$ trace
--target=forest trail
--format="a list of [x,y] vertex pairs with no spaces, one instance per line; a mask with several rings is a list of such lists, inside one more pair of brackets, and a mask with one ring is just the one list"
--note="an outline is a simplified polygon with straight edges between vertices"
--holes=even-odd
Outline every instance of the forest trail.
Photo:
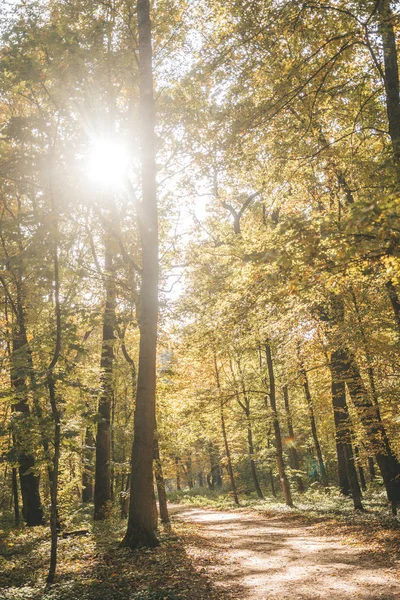
[[[400,594],[399,563],[394,560],[389,563],[372,549],[345,539],[339,525],[336,531],[321,532],[321,524],[317,525],[289,519],[283,515],[267,515],[238,511],[222,511],[173,505],[170,510],[173,520],[179,520],[195,525],[202,547],[206,547],[213,557],[204,568],[215,586],[227,591],[230,597],[246,600],[348,600],[352,599],[369,600],[399,600]],[[202,551],[197,544],[187,549],[193,561],[201,560]]]

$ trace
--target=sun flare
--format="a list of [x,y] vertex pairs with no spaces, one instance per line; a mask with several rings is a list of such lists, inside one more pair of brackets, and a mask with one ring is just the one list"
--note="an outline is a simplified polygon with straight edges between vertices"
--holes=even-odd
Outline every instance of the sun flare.
[[122,184],[123,179],[127,172],[129,163],[129,155],[127,147],[120,142],[113,140],[103,139],[97,141],[93,148],[88,160],[87,171],[89,178],[96,183],[105,187],[117,187]]

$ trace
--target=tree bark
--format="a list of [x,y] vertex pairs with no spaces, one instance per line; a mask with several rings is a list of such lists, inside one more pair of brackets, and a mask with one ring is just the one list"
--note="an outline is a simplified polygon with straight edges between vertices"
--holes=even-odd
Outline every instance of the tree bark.
[[192,463],[192,457],[189,451],[188,456],[186,462],[186,471],[188,484],[189,490],[192,490],[194,486],[193,480]]
[[221,427],[223,436],[226,458],[227,456],[227,466],[230,480],[231,484],[232,492],[235,504],[239,506],[239,501],[236,484],[234,476],[232,464],[231,455],[226,429],[223,400],[220,396],[220,411]]
[[13,327],[11,363],[11,378],[12,386],[15,392],[16,401],[13,405],[13,411],[18,413],[14,435],[18,457],[20,483],[22,502],[22,514],[27,526],[34,526],[43,525],[44,521],[39,489],[39,476],[35,472],[35,459],[32,451],[23,439],[29,429],[29,422],[31,418],[31,414],[28,402],[28,392],[26,380],[30,372],[33,368],[31,351],[28,342],[25,326],[25,320],[22,297],[22,291],[18,282],[17,285],[17,310],[16,321]]
[[220,457],[218,449],[211,440],[208,445],[209,456],[210,460],[211,476],[211,481],[212,489],[215,489],[215,487],[222,487],[222,479],[220,463]]
[[341,359],[343,376],[349,391],[350,396],[357,410],[360,419],[363,425],[370,443],[375,455],[377,463],[381,472],[393,514],[396,514],[397,508],[400,504],[400,465],[398,460],[392,449],[383,423],[381,418],[379,406],[372,402],[363,381],[355,358],[349,349],[343,350]]
[[250,462],[252,477],[254,485],[258,498],[264,499],[264,497],[259,483],[254,456],[254,450],[253,437],[250,418],[250,410],[246,411],[247,429],[248,446]]
[[302,379],[303,387],[307,403],[312,434],[313,438],[314,446],[317,457],[319,468],[320,475],[322,484],[326,487],[328,483],[325,466],[319,441],[317,431],[315,418],[313,404],[308,380],[307,373],[302,362],[301,363],[300,374]]
[[330,368],[332,379],[332,402],[333,406],[336,435],[336,441],[338,464],[339,488],[344,495],[348,495],[351,493],[355,509],[363,509],[361,498],[361,492],[357,478],[351,441],[351,427],[346,398],[344,371],[344,354],[342,350],[336,350],[331,354]]
[[18,496],[18,485],[17,470],[16,468],[12,468],[12,492],[13,498],[14,518],[15,526],[18,527],[20,523],[19,501]]
[[158,227],[155,146],[155,112],[153,92],[152,52],[150,9],[150,0],[137,0],[139,63],[139,86],[140,136],[142,171],[142,213],[139,221],[139,225],[142,248],[142,281],[140,297],[140,316],[139,320],[140,336],[138,371],[138,381],[134,422],[134,439],[132,453],[132,471],[130,504],[128,525],[123,544],[132,548],[144,546],[154,547],[159,543],[154,532],[154,520],[152,510],[153,482],[152,469],[155,420],[156,370],[157,331],[158,311]]
[[57,562],[58,528],[58,487],[59,465],[61,442],[61,420],[57,405],[56,394],[56,386],[53,374],[54,365],[48,374],[47,381],[49,392],[51,408],[54,422],[54,440],[53,438],[54,448],[53,461],[50,484],[51,506],[50,518],[51,540],[50,562],[48,575],[46,580],[47,584],[52,584],[55,577]]
[[52,195],[53,249],[54,273],[54,302],[56,326],[55,337],[55,344],[53,356],[47,371],[47,384],[54,429],[53,444],[54,448],[51,469],[49,466],[50,490],[51,501],[50,518],[51,542],[49,569],[46,582],[52,584],[55,577],[57,562],[59,518],[58,511],[58,492],[59,464],[61,449],[61,417],[57,402],[56,387],[56,382],[54,371],[58,363],[61,351],[62,335],[60,288],[60,282],[58,248],[58,216],[55,208],[54,199]]
[[175,457],[175,469],[176,481],[176,485],[177,491],[181,491],[181,474],[180,457],[176,456]]
[[354,446],[354,454],[357,465],[361,487],[362,491],[366,491],[367,488],[366,483],[364,472],[360,459],[359,450],[357,446]]
[[389,128],[389,134],[392,142],[393,154],[397,167],[399,178],[400,176],[400,101],[399,74],[395,32],[394,27],[394,16],[391,7],[390,0],[378,0],[378,25],[383,47],[384,55],[384,83],[386,95],[386,105]]
[[[293,506],[289,482],[285,470],[283,455],[283,449],[282,440],[276,405],[276,390],[271,349],[269,343],[265,342],[265,348],[269,379],[269,397],[272,414],[276,445],[276,459],[285,501],[288,506]],[[267,398],[266,397],[265,402],[268,407]]]
[[84,503],[91,502],[93,498],[93,452],[95,441],[90,427],[87,426],[85,436],[85,445],[83,453],[82,480],[82,500]]
[[376,476],[374,462],[372,456],[368,456],[368,467],[370,475],[370,481],[373,482]]
[[290,409],[288,387],[286,384],[283,388],[283,391],[285,407],[287,424],[290,441],[289,449],[290,463],[291,468],[296,471],[295,479],[297,483],[298,491],[302,494],[304,491],[304,484],[301,476],[298,472],[300,469],[300,462],[299,455],[297,449],[295,445],[295,436],[293,426],[291,413]]
[[155,429],[154,444],[154,461],[153,466],[157,489],[159,505],[159,509],[160,517],[161,522],[165,524],[170,522],[168,511],[167,502],[167,496],[165,486],[165,481],[163,476],[162,463],[160,457],[158,437],[157,431]]
[[[276,497],[276,493],[274,479],[273,470],[271,466],[270,465],[268,472],[270,481],[271,491],[273,497]],[[267,449],[269,450],[271,446],[270,433],[271,435],[271,428],[270,426],[267,436]]]
[[106,291],[106,302],[103,317],[102,347],[100,364],[101,376],[101,391],[98,408],[98,420],[96,438],[96,456],[94,502],[94,520],[101,520],[107,517],[112,498],[111,493],[111,414],[114,391],[114,383],[113,379],[114,369],[114,350],[116,317],[115,313],[116,305],[115,274],[114,270],[113,247],[111,234],[108,230],[105,234],[105,268],[104,279]]
[[397,291],[392,281],[390,280],[385,283],[387,289],[390,301],[392,305],[395,320],[397,332],[400,339],[400,301],[398,296]]

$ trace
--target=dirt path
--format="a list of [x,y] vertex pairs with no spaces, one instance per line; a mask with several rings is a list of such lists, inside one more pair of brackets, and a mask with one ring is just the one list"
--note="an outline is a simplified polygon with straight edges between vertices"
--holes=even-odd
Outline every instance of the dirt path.
[[[288,520],[284,517],[265,516],[247,512],[224,512],[175,505],[171,510],[173,519],[195,524],[203,544],[208,548],[212,555],[212,562],[202,567],[216,586],[232,591],[236,597],[245,600],[400,600],[399,564],[394,561],[384,562],[368,547],[352,544],[344,540],[339,526],[337,531],[322,534],[315,525]],[[195,562],[198,550],[192,546],[188,551]]]

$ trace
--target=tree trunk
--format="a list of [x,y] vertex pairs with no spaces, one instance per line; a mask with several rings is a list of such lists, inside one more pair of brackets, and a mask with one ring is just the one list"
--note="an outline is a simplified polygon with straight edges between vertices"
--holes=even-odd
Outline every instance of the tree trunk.
[[110,443],[110,489],[111,501],[115,500],[114,499],[114,490],[116,485],[115,478],[115,470],[114,466],[115,460],[115,438],[114,434],[115,418],[115,393],[112,394],[111,415]]
[[397,291],[392,281],[390,280],[385,283],[387,289],[390,301],[392,305],[395,321],[398,335],[400,338],[400,301],[398,296]]
[[351,427],[346,397],[344,374],[344,355],[342,350],[337,350],[332,352],[330,366],[332,378],[332,398],[336,436],[336,442],[338,462],[339,488],[344,495],[348,495],[351,493],[355,509],[362,510],[361,495],[361,491],[358,483],[354,460],[351,442]]
[[220,463],[220,457],[218,449],[212,441],[210,441],[208,446],[210,462],[211,472],[211,476],[212,490],[216,487],[222,487],[222,479]]
[[254,485],[258,498],[264,499],[264,497],[260,486],[256,469],[256,466],[254,458],[254,452],[253,437],[250,418],[250,413],[249,408],[246,413],[247,425],[247,430],[248,446],[252,477]]
[[368,465],[370,476],[370,481],[373,482],[376,476],[374,462],[373,458],[370,456],[368,456]]
[[158,310],[158,228],[155,150],[155,114],[153,92],[152,53],[150,8],[150,0],[137,0],[139,63],[139,87],[140,137],[142,168],[142,216],[138,219],[142,246],[142,281],[140,299],[140,316],[139,320],[140,336],[138,374],[138,382],[134,423],[134,439],[132,453],[132,475],[129,517],[127,530],[123,544],[133,548],[144,546],[154,547],[159,543],[154,532],[154,521],[152,511],[153,482],[152,469],[155,417],[157,332]]
[[12,468],[12,494],[13,498],[14,518],[15,526],[18,527],[20,523],[19,501],[18,496],[18,485],[17,470],[16,468]]
[[400,464],[392,450],[389,441],[385,428],[380,415],[379,406],[371,401],[363,381],[355,358],[348,349],[342,351],[343,376],[346,382],[350,395],[367,435],[372,448],[375,454],[376,460],[382,475],[387,493],[388,499],[391,504],[392,512],[396,514],[397,507],[400,506]]
[[129,511],[130,489],[131,475],[129,472],[127,479],[126,487],[122,496],[121,507],[121,514],[122,518],[127,518],[128,516]]
[[181,474],[180,457],[176,456],[175,457],[175,467],[176,481],[176,485],[177,491],[181,491]]
[[189,452],[188,457],[186,463],[186,469],[188,485],[189,489],[192,490],[194,486],[193,480],[192,463],[192,458],[190,453]]
[[389,134],[391,139],[394,159],[399,173],[400,165],[400,99],[399,76],[396,42],[396,37],[394,27],[395,18],[391,9],[390,0],[378,0],[378,27],[382,42],[384,55],[384,81],[386,96],[386,105],[389,127]]
[[58,487],[59,465],[61,442],[61,424],[60,415],[57,407],[56,394],[56,387],[53,372],[54,364],[48,375],[47,381],[54,424],[54,450],[52,470],[50,484],[51,506],[50,518],[51,540],[50,562],[47,580],[47,584],[52,584],[54,580],[56,571],[57,559],[58,525]]
[[93,498],[93,452],[95,440],[91,430],[89,427],[87,427],[85,437],[85,445],[83,453],[82,483],[82,500],[84,503],[91,502]]
[[[269,379],[269,386],[270,390],[269,395],[271,410],[272,410],[273,426],[275,435],[276,447],[276,457],[278,469],[285,501],[288,506],[293,506],[289,482],[285,470],[283,455],[283,450],[281,434],[277,411],[276,404],[276,391],[271,350],[269,343],[265,342],[265,347]],[[268,407],[266,398],[265,402]]]
[[[268,471],[270,481],[271,491],[273,497],[276,497],[276,492],[275,488],[274,477],[272,467],[270,467]],[[270,434],[271,432],[271,428],[270,426],[267,436],[267,449],[269,450],[271,446]]]
[[105,232],[105,270],[104,277],[106,292],[106,301],[103,319],[102,347],[100,366],[101,372],[101,391],[98,408],[98,420],[96,439],[96,456],[94,502],[94,520],[100,520],[106,518],[110,509],[111,497],[111,413],[113,401],[114,389],[113,373],[114,369],[114,351],[116,315],[115,316],[116,302],[115,277],[113,255],[113,246],[110,232]]
[[227,464],[229,476],[231,484],[232,491],[235,504],[239,506],[239,501],[236,484],[234,476],[229,445],[226,430],[225,419],[222,398],[220,401],[220,409],[221,425],[223,436],[225,449],[227,460]]
[[307,373],[302,362],[301,361],[301,366],[300,373],[302,380],[303,386],[308,408],[310,422],[314,445],[315,451],[316,452],[320,475],[322,484],[326,487],[328,483],[325,466],[319,441],[317,431],[314,412],[313,404],[308,380]]
[[52,195],[53,256],[54,264],[54,302],[56,325],[55,346],[53,356],[47,371],[47,384],[54,429],[53,444],[53,454],[51,467],[49,469],[51,505],[50,512],[50,520],[51,542],[49,571],[46,579],[47,584],[52,584],[54,580],[56,571],[57,561],[59,519],[58,510],[58,490],[59,464],[61,449],[61,419],[57,401],[56,388],[56,380],[54,375],[54,371],[58,363],[61,351],[62,335],[61,310],[59,265],[58,248],[58,226],[57,213],[55,209],[54,200]]
[[165,524],[170,522],[168,511],[167,502],[167,496],[165,486],[165,481],[163,476],[162,463],[160,458],[159,445],[157,431],[155,431],[154,442],[154,461],[153,466],[157,489],[159,504],[159,509],[161,522]]
[[273,497],[276,497],[276,491],[275,487],[273,471],[271,467],[269,470],[269,477],[270,481],[271,491]]
[[301,476],[298,472],[300,469],[300,464],[299,455],[297,449],[295,445],[295,436],[293,426],[291,413],[290,409],[288,387],[286,384],[283,389],[283,391],[288,431],[290,440],[289,451],[290,461],[290,465],[293,470],[297,472],[295,476],[295,479],[297,483],[298,491],[302,494],[304,491],[304,484]]
[[357,446],[354,446],[354,454],[357,465],[361,487],[362,491],[366,491],[367,488],[366,483],[364,472],[364,470],[360,461],[360,459],[359,450]]
[[28,526],[34,526],[43,525],[44,521],[39,489],[39,477],[35,472],[35,459],[31,449],[24,439],[30,428],[29,423],[31,416],[28,400],[28,392],[26,381],[29,372],[32,368],[32,357],[26,334],[24,314],[20,289],[18,285],[17,297],[18,307],[17,321],[14,325],[13,332],[11,362],[11,381],[15,393],[16,401],[13,405],[13,411],[18,414],[14,434],[18,458],[23,518]]
[[367,339],[363,322],[359,308],[356,296],[352,288],[351,293],[359,327],[361,336],[363,342],[364,350],[367,366],[367,370],[368,378],[370,386],[372,398],[374,404],[378,404],[378,395],[375,382],[375,378],[374,374],[372,357]]

